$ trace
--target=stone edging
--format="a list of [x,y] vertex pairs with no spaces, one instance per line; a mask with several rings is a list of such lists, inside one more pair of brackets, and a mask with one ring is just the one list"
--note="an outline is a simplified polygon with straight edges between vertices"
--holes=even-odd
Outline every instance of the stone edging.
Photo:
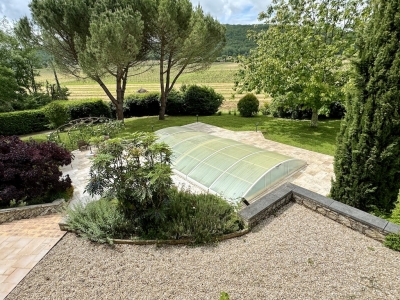
[[342,224],[367,236],[379,241],[384,241],[386,235],[400,232],[400,226],[355,208],[329,198],[323,196],[293,184],[288,183],[282,185],[268,194],[259,199],[239,212],[239,214],[246,222],[250,228],[253,227],[266,217],[272,214],[283,206],[293,201],[302,205],[329,218]]
[[3,209],[0,210],[0,223],[10,222],[16,220],[34,218],[34,217],[46,215],[59,212],[65,203],[64,199],[58,199],[50,203],[34,205],[19,207]]

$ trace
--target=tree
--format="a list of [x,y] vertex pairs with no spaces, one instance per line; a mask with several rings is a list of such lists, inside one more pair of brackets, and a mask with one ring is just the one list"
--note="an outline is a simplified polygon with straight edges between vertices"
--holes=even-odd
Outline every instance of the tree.
[[[145,0],[135,1],[123,0],[119,1],[107,0],[96,1],[92,0],[72,0],[68,1],[48,0],[33,0],[30,5],[34,22],[40,30],[43,37],[45,49],[54,57],[54,61],[61,70],[79,77],[82,76],[82,72],[99,84],[112,102],[116,107],[117,119],[123,120],[123,103],[129,70],[143,60],[149,48],[151,29],[151,22],[144,22],[151,19],[151,15],[154,11],[153,2]],[[115,79],[116,87],[116,96],[112,93],[104,83],[104,77],[112,75]]]
[[354,53],[354,29],[360,21],[360,11],[364,1],[354,0],[274,0],[265,13],[260,13],[259,20],[264,20],[269,26],[267,30],[263,30],[259,33],[249,33],[257,45],[256,49],[251,50],[248,58],[241,58],[241,69],[238,73],[236,85],[239,91],[262,91],[268,93],[274,98],[284,99],[288,105],[300,104],[304,108],[312,109],[311,127],[317,126],[318,118],[318,111],[332,102],[343,99],[342,87],[347,80],[346,68],[342,65],[346,58]]
[[335,178],[332,182],[331,194],[334,199],[364,210],[370,209],[375,206],[384,211],[389,212],[394,206],[400,187],[400,50],[398,46],[400,42],[400,25],[398,17],[400,13],[400,2],[392,0],[378,0],[373,1],[371,18],[358,40],[357,44],[359,49],[358,60],[354,63],[355,69],[355,76],[347,105],[347,113],[340,130],[334,164]]
[[159,119],[164,121],[165,117],[166,102],[169,94],[180,75],[185,72],[188,73],[206,69],[215,61],[225,44],[225,28],[209,15],[204,15],[203,11],[199,5],[193,10],[190,0],[158,0],[157,15],[154,34],[155,44],[154,50],[159,58],[160,76],[160,85],[161,93]]

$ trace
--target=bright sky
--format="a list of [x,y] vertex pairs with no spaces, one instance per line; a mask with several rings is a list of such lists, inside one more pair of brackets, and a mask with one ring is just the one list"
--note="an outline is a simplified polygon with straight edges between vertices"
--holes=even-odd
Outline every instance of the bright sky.
[[[221,24],[252,24],[259,23],[256,18],[260,12],[266,10],[266,6],[270,4],[271,0],[196,0],[190,0],[195,5],[200,4],[206,13],[210,13],[213,17],[218,19]],[[0,19],[5,16],[10,20],[17,20],[22,17],[30,14],[28,5],[31,0],[0,0]]]

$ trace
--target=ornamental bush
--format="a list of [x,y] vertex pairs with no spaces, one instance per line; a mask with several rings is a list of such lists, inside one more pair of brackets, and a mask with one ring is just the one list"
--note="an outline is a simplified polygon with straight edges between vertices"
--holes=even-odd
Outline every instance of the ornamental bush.
[[70,115],[67,108],[59,103],[55,102],[52,102],[44,108],[44,113],[47,118],[50,122],[49,128],[53,128],[51,129],[57,128],[62,125],[66,123],[70,119]]
[[183,99],[186,106],[186,113],[189,115],[212,115],[216,113],[223,102],[224,98],[221,94],[217,93],[213,88],[205,86],[189,85],[191,86],[184,86],[180,89],[183,93]]
[[251,117],[257,114],[257,113],[259,109],[259,101],[255,95],[251,93],[249,93],[240,99],[237,105],[238,110],[243,117]]
[[35,204],[54,200],[51,196],[71,188],[71,181],[69,177],[62,177],[62,173],[59,169],[60,166],[67,165],[71,163],[72,156],[69,152],[53,143],[49,142],[38,143],[32,140],[27,142],[23,142],[16,136],[0,136],[0,207],[8,207],[11,200],[26,202],[28,204]]

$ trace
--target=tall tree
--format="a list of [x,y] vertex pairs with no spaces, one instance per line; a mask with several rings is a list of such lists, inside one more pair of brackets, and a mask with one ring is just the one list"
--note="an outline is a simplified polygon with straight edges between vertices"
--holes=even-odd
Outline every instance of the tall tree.
[[335,178],[332,182],[331,194],[334,199],[365,210],[373,206],[388,212],[393,208],[400,188],[400,41],[400,0],[373,0],[371,18],[358,40],[359,53],[358,59],[355,63],[355,75],[354,84],[347,103],[348,111],[341,127],[334,164]]
[[[67,72],[76,76],[82,76],[82,72],[99,84],[116,108],[118,120],[123,120],[123,106],[125,91],[130,69],[143,60],[149,48],[151,42],[150,33],[152,32],[150,22],[144,22],[151,19],[151,15],[154,11],[153,1],[143,0],[132,1],[128,0],[115,1],[111,0],[72,0],[68,1],[54,0],[32,0],[30,5],[33,19],[41,31],[46,49],[53,57],[58,67]],[[104,83],[104,78],[111,75],[115,78],[116,88],[116,94],[112,93]]]
[[154,50],[159,58],[161,101],[159,116],[159,120],[164,120],[165,116],[166,102],[169,94],[177,80],[182,73],[188,73],[206,69],[215,61],[225,44],[225,27],[209,15],[205,15],[200,6],[193,9],[190,0],[159,0],[158,4],[154,35],[155,43]]
[[311,126],[316,127],[318,120],[318,110],[328,107],[331,102],[340,100],[344,97],[341,88],[347,80],[346,71],[343,67],[343,63],[347,56],[354,54],[354,36],[353,31],[359,21],[359,16],[363,1],[354,0],[273,0],[267,11],[260,14],[259,20],[264,20],[269,26],[267,30],[263,30],[259,33],[254,32],[250,34],[257,44],[256,49],[251,50],[248,58],[242,58],[241,69],[238,73],[236,85],[240,91],[262,91],[269,94],[274,100],[279,99],[289,105],[300,105],[304,108],[312,109]]

